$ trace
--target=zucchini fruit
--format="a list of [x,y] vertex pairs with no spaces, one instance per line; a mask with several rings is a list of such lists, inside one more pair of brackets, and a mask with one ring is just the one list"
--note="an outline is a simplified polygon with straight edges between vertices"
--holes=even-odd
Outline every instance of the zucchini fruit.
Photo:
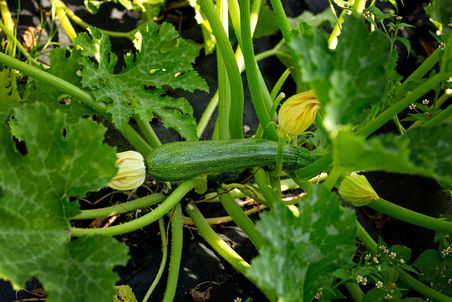
[[[157,148],[146,158],[148,173],[156,179],[167,181],[175,181],[187,179],[197,176],[215,173],[231,172],[248,168],[275,165],[278,151],[278,142],[264,139],[234,139],[230,140],[206,141],[185,142],[185,141],[168,143]],[[314,158],[306,148],[284,145],[283,150],[283,168],[289,170],[296,169],[307,165],[314,161]]]

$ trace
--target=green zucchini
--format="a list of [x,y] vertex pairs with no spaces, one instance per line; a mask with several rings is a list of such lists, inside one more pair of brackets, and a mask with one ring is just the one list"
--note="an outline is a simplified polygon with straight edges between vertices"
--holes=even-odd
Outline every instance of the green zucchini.
[[[186,142],[184,141],[165,144],[157,148],[146,158],[148,173],[156,179],[168,181],[174,181],[188,179],[197,176],[215,173],[231,172],[248,168],[275,165],[278,151],[278,142],[261,139],[236,139],[232,140],[206,141]],[[283,167],[290,170],[306,166],[315,159],[306,148],[284,145],[283,150]]]

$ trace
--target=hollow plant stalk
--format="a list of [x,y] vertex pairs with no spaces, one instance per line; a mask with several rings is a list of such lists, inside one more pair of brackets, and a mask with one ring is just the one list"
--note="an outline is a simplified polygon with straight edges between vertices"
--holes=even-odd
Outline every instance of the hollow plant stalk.
[[177,203],[171,216],[171,243],[170,260],[168,273],[168,277],[166,289],[164,295],[163,302],[170,302],[174,301],[175,296],[177,288],[182,254],[183,242],[183,235],[182,212],[181,205]]
[[76,237],[87,235],[106,235],[113,236],[128,233],[144,227],[156,221],[162,217],[175,207],[186,194],[194,188],[196,184],[196,180],[192,179],[183,182],[174,190],[169,197],[151,212],[131,221],[125,223],[104,228],[76,228],[74,227],[70,228],[70,235]]
[[240,9],[242,37],[241,42],[241,48],[243,52],[245,64],[245,69],[252,101],[256,113],[264,131],[264,136],[270,139],[277,141],[278,137],[273,123],[269,113],[272,105],[272,101],[268,90],[263,81],[259,80],[262,76],[259,70],[254,54],[249,16],[250,12],[249,1],[241,1]]
[[81,210],[79,214],[70,218],[72,220],[95,219],[93,218],[107,217],[115,215],[123,214],[129,212],[142,208],[148,207],[157,203],[164,201],[166,197],[163,193],[155,193],[134,200],[119,204],[108,207],[93,209],[85,210]]
[[157,286],[164,272],[166,266],[168,250],[168,243],[163,218],[160,218],[158,222],[159,224],[159,231],[161,236],[162,252],[162,256],[161,263],[160,263],[158,271],[143,299],[143,302],[147,302],[155,289]]
[[219,197],[222,204],[225,209],[230,216],[233,220],[245,233],[251,241],[256,248],[258,249],[263,246],[264,240],[261,235],[257,230],[255,225],[252,220],[248,217],[242,209],[232,197],[227,193],[223,191],[219,191]]
[[377,211],[402,221],[435,231],[439,231],[448,233],[452,235],[452,222],[447,221],[436,218],[413,211],[400,206],[380,198],[380,199],[372,201],[366,205]]
[[211,0],[198,0],[202,11],[205,15],[211,26],[214,34],[217,40],[217,50],[219,49],[224,62],[229,82],[231,94],[231,100],[229,120],[229,129],[231,138],[243,138],[243,107],[244,97],[243,86],[239,70],[234,57],[234,52],[220,20],[216,13],[215,8]]

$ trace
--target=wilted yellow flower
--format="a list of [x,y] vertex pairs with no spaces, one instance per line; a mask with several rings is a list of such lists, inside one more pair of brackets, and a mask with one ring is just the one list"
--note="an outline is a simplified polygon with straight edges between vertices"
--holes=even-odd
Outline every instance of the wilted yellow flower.
[[137,188],[142,185],[145,179],[146,171],[144,160],[143,156],[139,153],[135,151],[127,151],[123,152],[117,153],[117,160],[115,163],[115,165],[118,169],[117,173],[107,186],[117,190],[131,190]]
[[291,138],[298,136],[303,132],[314,122],[316,114],[320,107],[318,99],[313,90],[309,90],[295,95],[286,100],[281,107],[278,114],[279,134],[283,136]]
[[351,203],[355,206],[363,206],[374,200],[376,200],[380,198],[368,181],[366,177],[362,175],[353,174],[345,177],[339,188],[339,193],[343,199]]

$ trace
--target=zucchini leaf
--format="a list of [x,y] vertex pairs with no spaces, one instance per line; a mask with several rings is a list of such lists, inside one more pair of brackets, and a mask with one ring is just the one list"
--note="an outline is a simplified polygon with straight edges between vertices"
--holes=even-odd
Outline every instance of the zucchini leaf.
[[186,140],[196,140],[196,123],[192,115],[193,109],[187,100],[183,98],[172,98],[166,94],[166,89],[182,89],[192,92],[196,89],[207,91],[207,84],[191,66],[198,52],[190,43],[180,38],[172,25],[165,23],[160,26],[152,22],[145,29],[140,31],[141,39],[140,50],[135,54],[129,53],[124,57],[125,67],[120,73],[114,73],[118,58],[111,50],[111,46],[108,38],[95,29],[90,29],[91,37],[87,34],[80,34],[76,40],[76,44],[82,48],[82,53],[85,58],[80,61],[82,67],[82,85],[90,90],[97,101],[105,104],[115,126],[121,128],[126,124],[131,116],[135,115],[146,121],[150,121],[154,116],[158,116],[166,128],[173,128],[181,134]]
[[351,16],[346,16],[336,51],[328,50],[326,35],[318,29],[309,27],[305,24],[301,26],[300,33],[290,42],[290,46],[301,58],[295,63],[302,72],[303,81],[307,82],[315,91],[320,100],[322,109],[325,113],[324,123],[328,130],[333,130],[338,125],[343,125],[347,124],[358,125],[364,121],[373,107],[383,99],[388,81],[385,66],[389,61],[390,57],[389,41],[385,35],[378,31],[370,32],[362,20]]
[[95,191],[105,186],[116,172],[114,165],[116,158],[115,149],[101,143],[104,138],[105,128],[91,120],[80,120],[76,122],[67,122],[67,115],[59,111],[51,111],[42,104],[36,103],[15,109],[16,124],[24,140],[24,146],[16,147],[6,126],[0,129],[0,161],[2,165],[0,172],[0,277],[10,281],[17,288],[24,287],[26,282],[34,277],[41,282],[48,295],[48,302],[111,301],[115,295],[114,284],[118,277],[111,271],[115,265],[125,265],[127,258],[127,248],[110,237],[96,236],[70,240],[68,218],[79,212],[77,203],[68,201],[72,197],[83,196],[90,191]]
[[[32,84],[26,94],[28,97],[25,101],[32,102],[40,102],[48,107],[51,111],[58,110],[67,113],[67,117],[68,121],[76,121],[81,117],[94,115],[94,111],[88,106],[78,101],[74,98],[64,93],[59,89],[53,86],[33,78]],[[62,48],[54,48],[50,54],[50,67],[45,71],[62,79],[76,86],[81,87],[81,77],[76,74],[80,68],[79,62],[82,58],[80,52]]]
[[411,129],[402,136],[398,136],[391,134],[380,135],[373,137],[368,140],[350,131],[344,130],[339,131],[334,141],[334,163],[343,169],[350,171],[364,170],[367,171],[383,171],[408,174],[413,174],[433,178],[437,180],[448,187],[452,187],[452,144],[450,139],[452,136],[452,124],[448,123],[440,126],[431,128],[419,127]]
[[286,302],[311,301],[320,290],[325,295],[332,291],[331,285],[336,271],[342,268],[348,268],[353,264],[352,260],[355,250],[355,241],[356,229],[355,216],[353,210],[340,208],[338,196],[321,185],[316,185],[306,198],[299,203],[300,217],[296,217],[285,206],[278,204],[269,212],[262,215],[262,219],[257,223],[257,228],[267,242],[259,251],[259,256],[253,259],[247,274],[258,286],[273,291],[282,300]]

